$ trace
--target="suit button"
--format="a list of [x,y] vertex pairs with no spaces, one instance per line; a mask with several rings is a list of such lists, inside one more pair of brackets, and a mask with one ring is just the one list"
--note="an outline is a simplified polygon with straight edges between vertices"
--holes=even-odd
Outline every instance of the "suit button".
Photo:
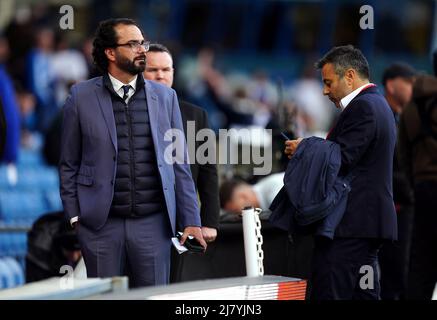
[[116,157],[114,155],[113,159],[114,163],[116,161]]
[[111,185],[114,185],[114,180],[111,180]]

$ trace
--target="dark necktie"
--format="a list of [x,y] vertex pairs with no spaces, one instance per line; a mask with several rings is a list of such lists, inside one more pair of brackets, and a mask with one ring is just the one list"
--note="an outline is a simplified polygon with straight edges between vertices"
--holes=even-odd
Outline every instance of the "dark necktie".
[[123,99],[125,102],[128,97],[128,94],[131,87],[130,85],[125,85],[123,86],[122,86],[124,94],[123,97]]

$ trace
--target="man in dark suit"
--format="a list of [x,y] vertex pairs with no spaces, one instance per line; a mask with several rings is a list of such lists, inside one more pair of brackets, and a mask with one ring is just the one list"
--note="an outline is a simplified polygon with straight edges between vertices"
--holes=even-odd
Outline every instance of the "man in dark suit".
[[[217,169],[215,163],[210,163],[200,164],[196,159],[191,159],[191,170],[194,182],[199,195],[201,209],[202,235],[207,242],[211,242],[216,239],[219,220],[219,207],[218,186]],[[159,82],[169,87],[173,85],[174,72],[172,55],[166,47],[160,44],[150,44],[149,49],[147,53],[146,66],[144,74],[145,79]],[[195,136],[201,129],[209,129],[208,117],[206,111],[196,106],[185,101],[179,100],[179,104],[181,111],[185,136],[186,136],[188,143],[195,140]],[[195,125],[195,130],[192,131],[193,136],[188,136],[187,125],[190,122]],[[201,142],[196,141],[194,151],[197,150]],[[195,151],[192,155],[195,157]]]
[[[96,64],[103,72],[103,76],[74,85],[64,107],[60,162],[61,193],[65,214],[78,231],[78,235],[87,270],[88,277],[109,277],[121,275],[130,269],[130,280],[133,287],[168,283],[170,271],[171,237],[176,233],[176,219],[183,232],[181,243],[191,234],[206,248],[200,228],[200,217],[195,189],[187,159],[187,147],[183,138],[173,142],[163,136],[172,129],[182,130],[182,122],[176,94],[173,89],[142,78],[148,46],[138,25],[131,19],[109,19],[99,25],[93,45],[93,56]],[[166,155],[168,149],[183,150],[184,161],[175,161]]]
[[[400,166],[397,155],[398,145],[395,149],[393,164],[393,194],[398,223],[398,241],[384,245],[379,254],[379,262],[381,274],[381,299],[386,300],[401,300],[406,298],[406,294],[408,270],[414,214],[413,199],[413,192],[407,177],[406,173]],[[406,106],[411,100],[416,72],[412,67],[404,63],[397,62],[391,65],[384,70],[382,81],[384,87],[385,97],[393,113],[396,125],[398,126],[401,113]]]
[[[385,240],[397,240],[397,224],[392,192],[392,176],[393,158],[396,139],[396,129],[393,115],[385,99],[378,91],[375,85],[369,82],[369,65],[361,51],[350,45],[333,48],[320,60],[316,63],[316,67],[321,70],[324,87],[323,92],[342,112],[337,122],[326,138],[337,143],[341,146],[341,163],[340,175],[344,176],[353,171],[356,176],[352,183],[344,216],[337,228],[333,240],[322,238],[316,239],[311,280],[311,299],[380,299],[380,292],[377,267],[379,249]],[[300,140],[286,141],[285,153],[291,157],[295,152]]]

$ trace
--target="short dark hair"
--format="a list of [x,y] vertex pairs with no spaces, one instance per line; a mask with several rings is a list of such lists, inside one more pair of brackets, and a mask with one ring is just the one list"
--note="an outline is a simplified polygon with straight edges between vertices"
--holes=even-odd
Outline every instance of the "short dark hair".
[[108,67],[108,61],[105,53],[105,49],[114,47],[117,43],[117,35],[115,29],[116,26],[121,25],[135,25],[141,30],[139,26],[134,20],[126,18],[115,18],[101,21],[95,33],[95,38],[93,42],[93,49],[92,53],[95,66],[102,72],[106,72]]
[[366,79],[370,79],[369,65],[367,60],[359,49],[351,45],[345,45],[332,48],[323,58],[316,62],[315,67],[318,69],[322,69],[325,64],[332,63],[334,67],[336,74],[341,77],[344,76],[346,70],[350,68],[356,70],[361,78]]
[[405,63],[401,62],[396,62],[391,65],[384,70],[382,79],[382,83],[384,87],[385,87],[388,80],[397,78],[399,77],[408,79],[414,77],[418,74],[417,73],[411,66]]
[[165,46],[159,43],[152,43],[149,45],[149,49],[148,52],[164,52],[168,53],[172,58],[172,55],[169,49]]
[[220,205],[221,208],[224,208],[227,203],[232,200],[233,195],[236,188],[241,185],[247,183],[241,179],[234,178],[223,182],[220,187],[219,193]]

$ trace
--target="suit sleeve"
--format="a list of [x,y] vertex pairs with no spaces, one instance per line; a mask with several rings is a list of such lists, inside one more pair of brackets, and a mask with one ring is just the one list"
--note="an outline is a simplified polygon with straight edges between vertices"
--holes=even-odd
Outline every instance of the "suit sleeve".
[[[188,163],[188,151],[185,139],[180,139],[180,143],[182,143],[185,157],[183,163],[179,163],[175,162],[173,165],[175,176],[175,186],[176,208],[177,220],[181,228],[183,229],[188,226],[201,226],[201,224],[197,196],[189,164]],[[172,90],[173,97],[172,98],[172,104],[171,125],[173,129],[180,130],[183,134],[183,127],[181,114],[176,94],[174,90]]]
[[340,145],[341,151],[342,171],[348,172],[353,169],[363,156],[368,149],[376,134],[376,120],[372,108],[363,101],[359,101],[361,102],[347,107],[352,108],[347,115],[340,132],[335,140]]
[[79,170],[81,158],[81,132],[78,114],[77,106],[75,102],[75,88],[73,87],[69,96],[63,108],[63,123],[61,137],[61,145],[59,165],[60,183],[60,192],[65,214],[68,220],[80,215],[80,213],[77,196],[76,176]]
[[[201,216],[202,226],[214,228],[218,229],[219,221],[219,208],[218,185],[217,167],[215,163],[207,163],[199,166],[199,173],[197,179],[197,184],[199,196],[201,204]],[[203,116],[198,129],[209,128],[207,113],[203,110],[202,114]]]

